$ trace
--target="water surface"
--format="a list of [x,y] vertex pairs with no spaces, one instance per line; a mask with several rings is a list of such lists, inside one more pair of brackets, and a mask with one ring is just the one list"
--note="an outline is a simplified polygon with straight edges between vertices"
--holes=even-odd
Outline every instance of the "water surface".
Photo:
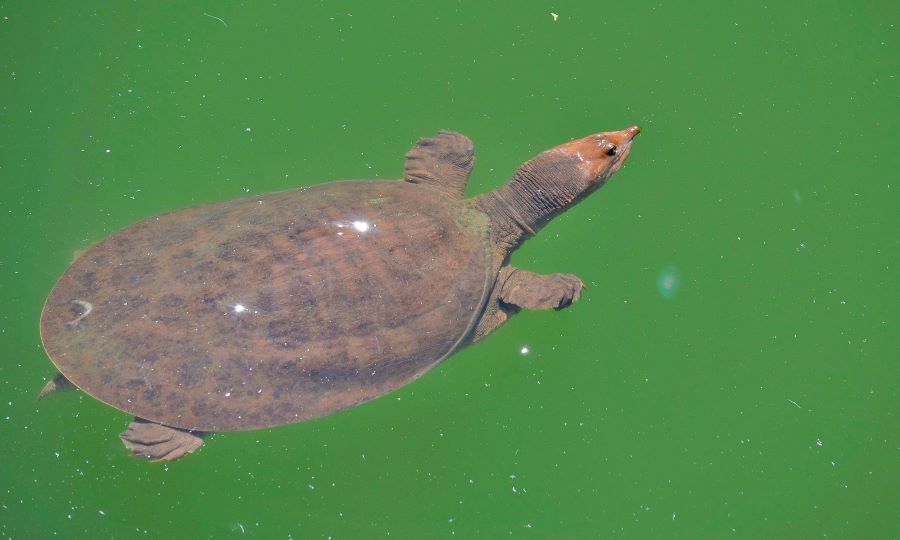
[[[318,3],[39,4],[10,2],[0,5],[0,228],[0,340],[5,359],[1,362],[0,533],[5,538],[797,538],[900,538],[897,287],[898,56],[896,3],[556,2],[379,3],[350,1]],[[418,382],[375,402],[325,419],[276,429],[212,436],[198,455],[164,466],[129,458],[117,437],[130,419],[76,391],[37,403],[34,396],[54,370],[42,350],[37,324],[43,300],[76,251],[141,218],[187,206],[347,178],[398,178],[413,141],[443,128],[466,132],[475,142],[478,156],[469,195],[499,187],[522,160],[571,138],[639,123],[643,129],[628,163],[604,189],[554,222],[513,256],[514,264],[537,272],[575,272],[590,286],[577,306],[561,312],[522,313],[489,339],[454,356]]]

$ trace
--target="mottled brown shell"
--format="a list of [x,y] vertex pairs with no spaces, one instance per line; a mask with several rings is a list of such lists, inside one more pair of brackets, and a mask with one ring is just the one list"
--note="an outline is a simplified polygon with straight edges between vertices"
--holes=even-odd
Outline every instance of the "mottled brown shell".
[[315,418],[366,401],[409,383],[451,353],[471,329],[480,314],[493,279],[487,215],[431,188],[399,181],[354,181],[335,183],[182,210],[144,220],[113,235],[84,253],[64,274],[48,297],[40,325],[45,349],[61,372],[83,391],[123,411],[170,426],[208,431],[253,429]]

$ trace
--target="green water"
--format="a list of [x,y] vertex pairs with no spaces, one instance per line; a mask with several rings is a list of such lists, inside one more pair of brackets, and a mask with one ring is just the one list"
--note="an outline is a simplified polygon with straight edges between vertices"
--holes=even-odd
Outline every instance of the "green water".
[[[0,534],[4,538],[686,538],[900,538],[900,339],[898,335],[898,86],[897,4],[893,2],[501,2],[383,3],[360,2],[0,3],[0,345]],[[37,324],[43,300],[76,251],[141,218],[187,206],[344,178],[397,178],[414,139],[448,127],[473,138],[479,156],[468,194],[497,188],[524,159],[570,138],[635,124],[644,127],[628,163],[605,188],[557,220],[513,256],[515,264],[538,272],[575,272],[590,286],[580,303],[565,311],[521,313],[492,337],[454,356],[418,382],[371,404],[316,421],[269,430],[211,436],[198,454],[166,466],[129,458],[117,437],[130,418],[75,391],[36,403],[35,394],[54,370],[42,349]]]

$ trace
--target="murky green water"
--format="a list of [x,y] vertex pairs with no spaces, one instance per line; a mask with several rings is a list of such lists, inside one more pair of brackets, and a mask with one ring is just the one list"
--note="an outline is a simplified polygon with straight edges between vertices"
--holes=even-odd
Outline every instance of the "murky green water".
[[[691,538],[900,538],[900,417],[898,311],[898,7],[892,2],[696,3],[563,2],[331,3],[54,3],[0,3],[0,222],[3,244],[0,253],[0,394],[0,533],[5,538]],[[576,273],[590,285],[581,302],[565,312],[524,313],[484,342],[462,352],[416,383],[366,406],[312,422],[263,431],[212,436],[199,454],[165,466],[129,458],[117,437],[129,418],[75,391],[36,403],[35,394],[53,370],[41,347],[37,323],[43,301],[74,252],[140,218],[190,205],[345,178],[399,178],[405,153],[417,137],[445,128],[466,132],[478,146],[470,195],[499,186],[522,160],[569,138],[636,123],[644,127],[627,166],[602,191],[546,228],[514,255],[515,264],[535,271]]]

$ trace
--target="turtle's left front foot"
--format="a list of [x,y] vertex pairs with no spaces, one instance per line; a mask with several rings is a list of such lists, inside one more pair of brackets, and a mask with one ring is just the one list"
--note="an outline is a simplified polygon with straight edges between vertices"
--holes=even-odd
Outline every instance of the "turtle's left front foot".
[[138,418],[136,418],[120,436],[125,446],[135,455],[145,457],[153,461],[172,461],[197,450],[203,443],[203,434],[199,432],[192,432],[163,425]]
[[502,286],[500,300],[505,303],[515,306],[528,309],[560,309],[568,306],[579,299],[584,285],[578,277],[571,274],[558,274],[542,275],[509,267],[503,270],[507,273],[506,279]]

